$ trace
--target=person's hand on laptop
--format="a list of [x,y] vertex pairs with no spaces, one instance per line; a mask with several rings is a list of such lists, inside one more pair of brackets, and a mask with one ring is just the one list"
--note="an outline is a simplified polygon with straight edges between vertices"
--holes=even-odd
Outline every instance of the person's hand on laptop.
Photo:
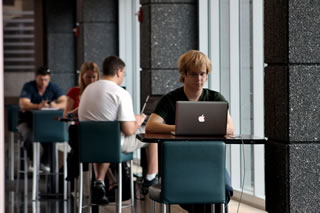
[[140,127],[144,121],[145,120],[147,116],[143,113],[142,113],[138,115],[135,115],[136,119],[136,121]]

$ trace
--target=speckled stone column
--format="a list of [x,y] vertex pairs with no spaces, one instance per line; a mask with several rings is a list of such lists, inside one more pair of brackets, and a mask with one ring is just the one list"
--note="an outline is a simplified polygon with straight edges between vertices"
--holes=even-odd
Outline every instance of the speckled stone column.
[[77,0],[77,16],[78,30],[79,34],[77,38],[77,68],[80,69],[81,64],[86,61],[93,61],[98,64],[100,69],[102,68],[102,63],[105,57],[112,55],[118,55],[118,1],[116,0],[100,1],[102,0]]
[[46,57],[47,65],[52,72],[52,81],[58,84],[61,89],[66,93],[69,89],[74,86],[75,82],[75,46],[74,44],[75,42],[73,30],[75,19],[75,12],[74,14],[75,2],[73,1],[63,1],[49,0],[44,2],[44,12],[45,16],[44,23],[44,28],[46,33]]
[[313,0],[284,0],[282,1],[264,1],[265,7],[265,34],[265,63],[269,64],[265,69],[265,134],[269,139],[266,149],[265,161],[266,167],[266,210],[271,213],[302,212],[319,212],[320,206],[320,120],[320,39],[319,34],[320,24],[319,20],[320,14],[320,4]]
[[179,75],[177,68],[177,61],[179,56],[189,50],[198,48],[198,23],[197,0],[140,0],[141,5],[142,19],[140,24],[141,62],[142,71],[141,74],[141,101],[143,103],[147,95],[161,95],[183,85],[178,81]]

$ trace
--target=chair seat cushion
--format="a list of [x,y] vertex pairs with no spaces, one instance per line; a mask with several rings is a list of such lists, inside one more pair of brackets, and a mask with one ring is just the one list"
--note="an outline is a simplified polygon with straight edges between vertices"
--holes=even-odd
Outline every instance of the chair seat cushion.
[[124,162],[128,161],[133,160],[133,153],[121,153],[120,158],[120,162]]
[[157,185],[153,185],[149,187],[149,195],[150,199],[154,200],[154,201],[162,203],[160,202],[162,202],[161,198],[160,194],[161,196],[161,184],[155,184]]

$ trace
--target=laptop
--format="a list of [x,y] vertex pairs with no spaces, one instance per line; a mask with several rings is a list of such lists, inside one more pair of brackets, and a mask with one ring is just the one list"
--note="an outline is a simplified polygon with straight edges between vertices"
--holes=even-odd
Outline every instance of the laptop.
[[146,97],[145,104],[144,102],[143,106],[141,110],[141,113],[144,113],[147,117],[144,121],[142,125],[143,126],[145,126],[150,116],[153,112],[157,104],[161,97],[161,95],[149,95]]
[[173,134],[178,135],[182,135],[197,136],[202,135],[219,136],[227,134],[226,133],[228,102],[211,102],[201,101],[197,102],[187,101],[177,101],[176,104],[176,116],[175,120],[176,128]]

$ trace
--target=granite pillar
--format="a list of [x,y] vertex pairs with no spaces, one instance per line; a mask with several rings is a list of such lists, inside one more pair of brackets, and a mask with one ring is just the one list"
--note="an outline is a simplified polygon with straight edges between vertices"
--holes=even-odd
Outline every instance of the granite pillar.
[[92,61],[96,62],[101,70],[103,61],[105,57],[112,55],[118,55],[119,50],[118,47],[119,40],[118,39],[118,1],[116,0],[105,1],[97,0],[77,0],[77,17],[78,31],[79,33],[77,39],[77,67],[79,70],[82,63],[88,61]]
[[52,81],[58,84],[61,89],[66,93],[69,89],[75,85],[76,74],[75,63],[75,39],[73,31],[75,20],[75,1],[50,0],[44,2],[44,12],[45,16],[44,23],[44,29],[46,33],[46,58],[45,56],[46,63],[52,74]]
[[141,66],[142,69],[141,74],[141,106],[148,95],[162,95],[182,85],[178,80],[179,76],[177,69],[177,61],[179,56],[189,50],[194,49],[198,49],[198,13],[197,6],[198,1],[194,0],[140,0],[141,8],[140,32]]
[[320,6],[316,0],[284,0],[282,1],[264,1],[265,15],[264,31],[265,45],[265,63],[269,66],[265,67],[265,134],[269,139],[266,149],[265,159],[266,169],[266,210],[271,213],[302,212],[319,212],[320,204],[319,192],[320,188],[320,140],[320,126],[319,122],[320,112],[320,47],[319,27]]

